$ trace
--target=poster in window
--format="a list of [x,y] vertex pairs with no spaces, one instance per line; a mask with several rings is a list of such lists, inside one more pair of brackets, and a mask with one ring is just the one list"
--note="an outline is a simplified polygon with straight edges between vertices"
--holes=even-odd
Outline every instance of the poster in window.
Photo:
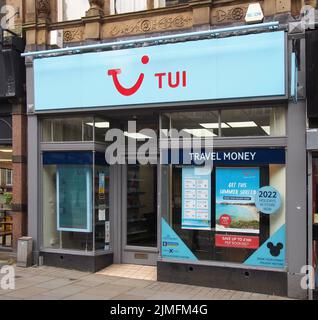
[[60,231],[83,232],[92,232],[92,226],[91,222],[92,216],[92,179],[91,168],[87,166],[66,165],[62,165],[57,168],[56,184],[57,192],[57,230]]
[[192,167],[186,167],[182,169],[182,229],[186,229],[211,230],[211,170],[203,169]]
[[216,168],[216,231],[221,232],[244,233],[259,234],[260,215],[258,210],[255,205],[255,197],[260,187],[260,173],[259,168]]

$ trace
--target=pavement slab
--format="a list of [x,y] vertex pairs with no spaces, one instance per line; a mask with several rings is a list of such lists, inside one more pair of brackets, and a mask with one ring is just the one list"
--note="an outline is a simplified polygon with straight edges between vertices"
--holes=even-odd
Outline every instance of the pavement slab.
[[[163,282],[149,279],[153,277],[154,267],[146,268],[139,266],[128,265],[123,268],[117,265],[121,270],[116,270],[116,266],[111,266],[110,270],[104,270],[95,274],[91,273],[50,267],[46,266],[27,268],[16,267],[15,290],[0,290],[0,300],[82,300],[195,300],[287,300],[287,298],[262,294],[189,285]],[[144,273],[142,278],[141,276],[142,271]]]

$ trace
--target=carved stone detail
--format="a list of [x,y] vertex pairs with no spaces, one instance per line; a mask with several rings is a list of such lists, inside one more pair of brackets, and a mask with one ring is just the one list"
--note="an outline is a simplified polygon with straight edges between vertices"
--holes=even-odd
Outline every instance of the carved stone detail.
[[105,0],[89,0],[90,7],[91,8],[87,11],[86,16],[90,16],[103,15],[104,1]]
[[63,41],[66,42],[78,42],[83,40],[84,32],[83,28],[79,27],[75,28],[73,28],[65,29],[63,31]]
[[50,1],[48,0],[37,0],[36,3],[36,10],[37,16],[40,21],[45,21],[49,20],[50,12]]
[[108,37],[115,37],[154,32],[159,32],[169,30],[191,28],[193,24],[193,20],[192,15],[188,14],[176,14],[174,15],[170,15],[155,17],[150,17],[147,19],[136,19],[123,23],[122,21],[110,23],[106,24],[103,36]]
[[212,10],[212,24],[222,23],[235,22],[239,22],[244,21],[245,16],[248,8],[248,5],[245,6],[243,5],[239,6],[225,7],[216,8]]
[[[245,5],[241,4],[243,5],[227,6],[217,7],[212,9],[211,14],[211,24],[227,23],[240,22],[244,21],[248,7],[248,4]],[[261,1],[260,3],[263,8],[263,4]]]

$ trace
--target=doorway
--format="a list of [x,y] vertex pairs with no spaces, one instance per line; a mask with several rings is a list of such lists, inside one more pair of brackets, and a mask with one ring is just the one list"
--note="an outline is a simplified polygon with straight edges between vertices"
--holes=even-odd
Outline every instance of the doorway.
[[156,265],[158,256],[158,245],[157,192],[157,166],[149,164],[145,165],[136,164],[132,165],[123,166],[123,180],[122,182],[124,187],[122,191],[123,198],[122,209],[122,263],[127,264],[152,265]]

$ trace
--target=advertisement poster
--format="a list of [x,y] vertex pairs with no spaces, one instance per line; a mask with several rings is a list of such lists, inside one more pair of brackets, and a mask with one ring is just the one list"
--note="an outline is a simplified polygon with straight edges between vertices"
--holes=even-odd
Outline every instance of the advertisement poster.
[[284,268],[286,263],[285,259],[286,253],[286,228],[285,223],[266,241],[262,244],[260,248],[253,253],[244,263],[246,265],[259,266],[263,267],[278,268]]
[[257,236],[232,235],[231,235],[217,234],[215,236],[215,246],[218,247],[236,248],[247,249],[255,249],[259,248],[259,237]]
[[259,230],[260,216],[258,210],[255,205],[255,197],[260,187],[260,175],[259,168],[216,168],[216,231],[223,232],[259,234]]
[[196,257],[182,240],[178,235],[170,226],[164,218],[162,218],[162,258],[176,259],[189,260],[194,261],[198,260]]
[[211,230],[211,171],[206,169],[201,169],[192,167],[182,168],[182,229],[186,229]]

